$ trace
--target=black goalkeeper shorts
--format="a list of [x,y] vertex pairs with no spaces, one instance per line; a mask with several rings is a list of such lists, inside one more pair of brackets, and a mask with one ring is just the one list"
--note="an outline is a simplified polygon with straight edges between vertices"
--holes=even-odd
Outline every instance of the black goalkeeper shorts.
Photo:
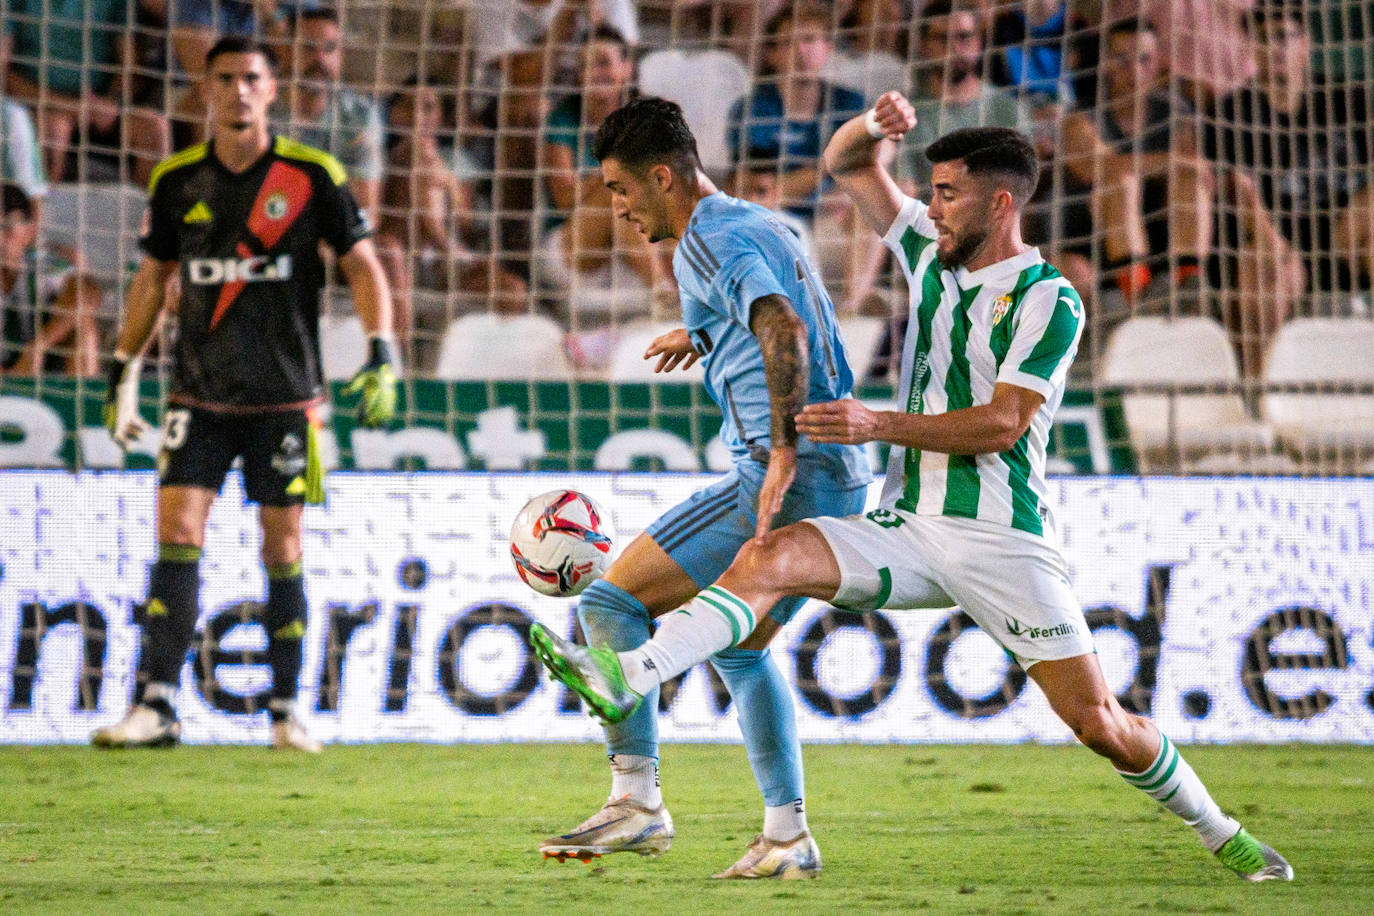
[[159,483],[164,486],[188,486],[220,491],[224,478],[236,458],[241,458],[245,492],[249,501],[266,506],[295,506],[306,502],[308,474],[318,472],[319,456],[315,453],[311,410],[299,409],[245,413],[229,413],[171,404],[165,413],[162,449],[158,458]]

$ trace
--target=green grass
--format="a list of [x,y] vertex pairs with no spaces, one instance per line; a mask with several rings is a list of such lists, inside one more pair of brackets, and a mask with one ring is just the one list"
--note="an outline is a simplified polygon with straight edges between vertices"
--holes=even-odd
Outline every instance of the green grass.
[[663,776],[679,834],[671,853],[655,861],[621,854],[587,865],[540,860],[535,850],[541,838],[572,826],[600,803],[609,782],[599,747],[585,745],[379,746],[333,747],[318,758],[274,755],[262,748],[184,747],[169,751],[99,752],[80,747],[0,748],[0,912],[416,913],[517,912],[602,913],[771,912],[1096,913],[1374,913],[1374,749],[1357,747],[1196,747],[1183,750],[1223,805],[1288,857],[1298,871],[1295,883],[1249,885],[1223,871],[1181,823],[1113,775],[1106,763],[1075,747],[815,746],[807,748],[810,818],[824,854],[825,874],[815,882],[722,883],[706,877],[735,860],[761,824],[760,802],[739,746],[677,745],[666,748]]

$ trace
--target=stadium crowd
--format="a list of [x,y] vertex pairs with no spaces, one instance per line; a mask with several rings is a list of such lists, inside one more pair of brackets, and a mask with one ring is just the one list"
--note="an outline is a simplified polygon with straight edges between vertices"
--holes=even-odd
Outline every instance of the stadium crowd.
[[[332,4],[310,0],[7,0],[4,10],[2,138],[4,373],[99,375],[111,348],[126,269],[102,267],[93,251],[116,245],[132,261],[134,228],[93,192],[114,184],[143,189],[157,160],[205,136],[204,53],[220,34],[254,34],[279,48],[284,89],[271,114],[277,131],[335,154],[374,225],[379,253],[396,296],[395,330],[411,374],[450,377],[501,370],[445,365],[443,338],[458,319],[478,312],[529,335],[530,319],[558,328],[571,373],[605,378],[618,340],[634,325],[672,320],[678,306],[669,250],[654,249],[613,214],[589,144],[600,118],[639,93],[675,96],[692,120],[706,166],[730,192],[766,203],[812,247],[843,318],[881,322],[870,377],[884,378],[902,326],[905,295],[889,257],[832,187],[818,156],[835,128],[893,87],[910,96],[920,121],[896,153],[896,171],[910,193],[928,193],[924,145],[952,129],[969,125],[1015,126],[1035,138],[1044,165],[1039,191],[1027,211],[1025,233],[1082,290],[1092,321],[1079,362],[1089,382],[1112,330],[1132,315],[1206,315],[1228,330],[1242,374],[1255,378],[1273,333],[1292,316],[1367,317],[1374,253],[1374,194],[1369,185],[1370,128],[1363,55],[1335,53],[1361,44],[1323,40],[1342,5],[1265,0],[1147,0],[1098,4],[1029,0],[794,0],[353,0]],[[500,366],[522,377],[507,351]]]

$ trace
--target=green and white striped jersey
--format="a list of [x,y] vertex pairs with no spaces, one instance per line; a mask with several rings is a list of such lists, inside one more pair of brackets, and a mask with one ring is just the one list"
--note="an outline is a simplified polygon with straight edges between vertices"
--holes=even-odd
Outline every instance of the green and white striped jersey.
[[924,203],[908,197],[884,240],[901,264],[910,288],[910,314],[902,357],[899,396],[909,413],[934,414],[990,403],[995,384],[1007,383],[1038,392],[1044,398],[1027,431],[1012,449],[1001,453],[965,456],[893,447],[881,504],[924,515],[946,515],[985,520],[1044,537],[1052,523],[1045,482],[1046,449],[1052,420],[1062,400],[1068,368],[1076,353],[1084,318],[1081,299],[1069,282],[1034,249],[975,271],[942,269],[936,258],[936,229]]

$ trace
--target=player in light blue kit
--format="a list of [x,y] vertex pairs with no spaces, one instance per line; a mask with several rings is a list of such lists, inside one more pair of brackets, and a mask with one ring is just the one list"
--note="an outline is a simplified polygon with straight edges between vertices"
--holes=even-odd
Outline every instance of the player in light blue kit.
[[[629,221],[652,242],[676,237],[675,267],[686,327],[657,338],[645,353],[664,372],[702,360],[708,390],[725,416],[721,435],[733,454],[734,467],[724,478],[665,514],[623,550],[606,575],[583,592],[577,614],[589,643],[629,651],[650,639],[650,620],[684,604],[727,569],[741,546],[775,527],[812,516],[841,516],[861,511],[871,474],[861,448],[799,439],[794,418],[806,404],[848,397],[853,381],[830,302],[797,238],[765,208],[721,194],[702,170],[694,139],[676,103],[643,97],[612,113],[599,128],[594,147],[617,217]],[[765,646],[805,600],[784,598],[736,646],[710,658],[736,705],[747,753],[766,806],[762,835],[741,860],[716,878],[807,877],[820,873],[820,854],[805,821],[802,761],[789,688]],[[569,832],[540,844],[545,857],[589,859],[610,852],[661,853],[669,848],[674,830],[658,783],[657,690],[626,721],[606,727],[612,771],[611,796],[601,810]],[[536,624],[530,638],[537,652],[546,651],[552,635]]]

